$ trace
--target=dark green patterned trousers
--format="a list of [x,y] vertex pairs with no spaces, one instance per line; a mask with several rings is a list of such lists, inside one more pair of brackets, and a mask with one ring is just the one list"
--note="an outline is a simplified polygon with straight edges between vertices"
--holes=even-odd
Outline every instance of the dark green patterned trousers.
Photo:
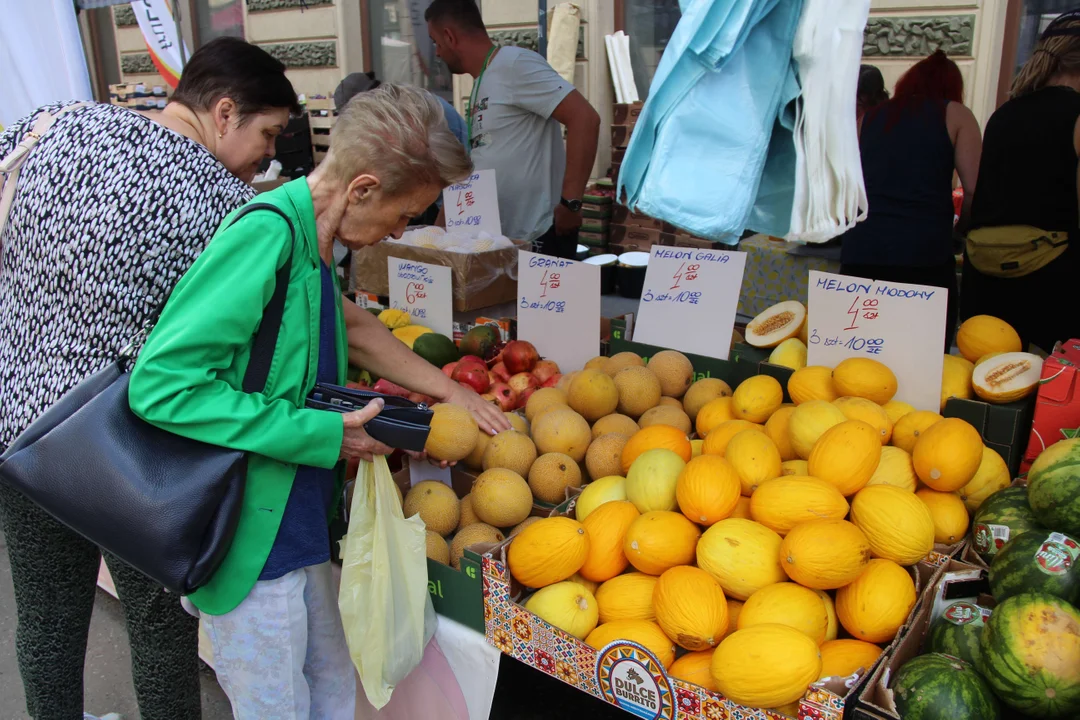
[[[0,484],[0,519],[8,547],[17,609],[16,651],[30,716],[37,720],[83,720],[83,675],[89,628],[96,590],[96,580],[102,555],[99,548],[66,528],[17,491]],[[197,621],[183,610],[177,595],[166,593],[161,586],[109,554],[104,555],[124,610],[131,649],[133,681],[142,720],[198,720],[201,716]]]

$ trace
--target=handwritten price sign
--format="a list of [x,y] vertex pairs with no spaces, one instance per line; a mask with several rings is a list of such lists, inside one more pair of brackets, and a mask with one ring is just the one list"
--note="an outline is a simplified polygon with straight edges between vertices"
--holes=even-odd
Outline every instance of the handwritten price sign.
[[723,359],[728,358],[746,257],[743,252],[654,246],[651,253],[639,309],[639,317],[634,339],[643,343],[675,349],[685,352]]
[[449,267],[390,257],[388,261],[389,295],[391,307],[408,312],[414,324],[422,325],[448,337],[453,337],[452,296],[452,273]]
[[502,235],[495,176],[495,170],[480,170],[473,173],[466,181],[447,187],[443,192],[443,206],[445,213],[446,227],[448,231],[468,229],[493,235]]
[[939,411],[948,294],[943,288],[889,282],[811,271],[809,281],[808,364],[832,367],[849,357],[869,357],[884,363],[896,374],[899,386],[896,398],[923,410]]
[[565,372],[580,368],[599,353],[600,331],[600,288],[599,268],[593,265],[521,251],[518,262],[518,338],[534,343],[541,355],[553,359]]

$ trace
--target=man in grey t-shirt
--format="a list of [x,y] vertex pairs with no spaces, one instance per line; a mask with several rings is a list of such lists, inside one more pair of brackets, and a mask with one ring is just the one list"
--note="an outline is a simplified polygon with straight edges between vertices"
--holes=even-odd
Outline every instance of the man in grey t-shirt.
[[[470,152],[476,169],[495,169],[503,233],[512,238],[532,241],[537,252],[565,258],[574,257],[581,220],[581,200],[595,160],[601,118],[583,96],[551,68],[539,54],[516,47],[497,47],[492,43],[474,0],[434,0],[424,15],[438,55],[456,74],[469,73],[475,80],[466,118]],[[565,149],[561,128],[566,127]]]

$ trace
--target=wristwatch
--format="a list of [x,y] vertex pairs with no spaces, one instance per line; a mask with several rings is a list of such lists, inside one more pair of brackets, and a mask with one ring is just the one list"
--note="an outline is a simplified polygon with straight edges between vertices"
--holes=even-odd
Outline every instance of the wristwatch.
[[576,213],[581,211],[583,203],[580,199],[567,200],[566,198],[560,198],[560,202],[563,206],[567,207],[570,211]]

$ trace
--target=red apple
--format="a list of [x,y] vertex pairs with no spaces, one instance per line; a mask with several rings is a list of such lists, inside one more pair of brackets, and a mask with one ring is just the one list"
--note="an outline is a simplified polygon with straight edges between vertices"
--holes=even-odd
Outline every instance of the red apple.
[[490,387],[490,382],[486,368],[482,365],[468,364],[460,363],[451,376],[452,379],[469,387],[481,394],[486,393]]
[[535,346],[526,341],[515,340],[508,343],[502,353],[502,359],[508,371],[514,374],[526,372],[531,372],[540,359]]
[[555,374],[542,383],[541,387],[546,388],[552,387],[556,387],[563,376],[560,374]]
[[483,400],[492,404],[497,407],[502,407],[497,397],[493,394],[489,392],[490,393],[485,393],[480,396]]
[[507,383],[498,382],[491,385],[490,392],[498,399],[500,408],[505,412],[515,409],[518,399],[518,395]]
[[447,377],[452,377],[455,369],[459,365],[460,361],[456,361],[447,364],[443,366],[442,371]]
[[531,373],[535,376],[542,386],[553,376],[560,374],[560,370],[558,366],[554,361],[548,360],[539,360],[536,364]]
[[499,381],[504,383],[508,382],[512,374],[508,370],[503,362],[500,361],[494,364],[491,369],[491,372],[495,374],[499,379]]

